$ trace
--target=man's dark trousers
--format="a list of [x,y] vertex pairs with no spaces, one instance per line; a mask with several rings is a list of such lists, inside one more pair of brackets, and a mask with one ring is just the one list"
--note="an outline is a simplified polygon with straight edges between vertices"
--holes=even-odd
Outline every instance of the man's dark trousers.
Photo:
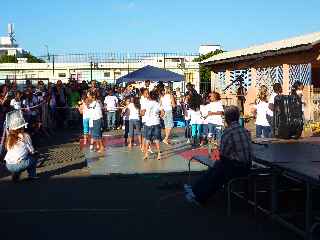
[[221,160],[216,161],[213,167],[208,170],[192,187],[193,192],[196,196],[196,200],[201,203],[205,203],[211,195],[215,194],[222,186],[230,180],[234,178],[243,177],[248,176],[250,169],[250,165],[249,165],[235,161],[230,160],[222,157]]

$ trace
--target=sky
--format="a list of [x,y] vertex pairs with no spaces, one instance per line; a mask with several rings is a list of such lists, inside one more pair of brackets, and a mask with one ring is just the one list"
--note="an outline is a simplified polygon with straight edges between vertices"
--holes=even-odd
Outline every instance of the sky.
[[56,0],[52,1],[42,0],[0,0],[0,36],[6,35],[7,23],[15,23],[16,38],[20,46],[30,51],[36,55],[43,55],[47,52],[45,45],[55,54],[68,53],[111,52],[131,53],[138,52],[174,52],[197,53],[200,44],[221,44],[226,51],[246,47],[255,44],[277,40],[312,32],[320,31],[320,19],[319,14],[320,0],[262,0],[222,0],[218,1],[210,0],[163,0],[159,1],[147,0]]

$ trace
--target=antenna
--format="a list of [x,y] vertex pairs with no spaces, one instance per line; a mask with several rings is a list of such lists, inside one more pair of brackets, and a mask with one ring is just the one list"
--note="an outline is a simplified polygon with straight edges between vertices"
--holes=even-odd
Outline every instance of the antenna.
[[10,37],[11,45],[14,45],[15,41],[16,43],[14,28],[14,24],[10,23],[8,25],[8,36]]

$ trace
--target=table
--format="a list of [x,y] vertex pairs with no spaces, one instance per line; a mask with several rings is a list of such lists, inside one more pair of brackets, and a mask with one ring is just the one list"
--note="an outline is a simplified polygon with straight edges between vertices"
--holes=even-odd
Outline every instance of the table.
[[[271,198],[271,216],[283,223],[291,229],[301,235],[306,239],[310,239],[312,231],[312,188],[315,186],[320,186],[320,148],[319,146],[307,143],[291,142],[271,142],[267,143],[259,142],[253,145],[255,156],[255,161],[271,168],[272,175]],[[278,209],[277,205],[278,201],[277,190],[277,179],[279,175],[288,176],[301,182],[306,185],[305,208],[305,226],[303,230],[291,224],[285,220],[277,213]]]

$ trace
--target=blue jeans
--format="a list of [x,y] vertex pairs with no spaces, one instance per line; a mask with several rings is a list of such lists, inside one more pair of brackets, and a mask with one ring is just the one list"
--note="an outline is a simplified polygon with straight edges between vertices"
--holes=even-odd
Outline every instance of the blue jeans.
[[107,127],[110,129],[115,128],[116,116],[116,112],[109,112],[108,110],[107,115]]
[[222,132],[222,126],[221,126],[214,124],[209,123],[208,126],[208,138],[213,138],[219,141],[220,143]]
[[256,138],[260,138],[264,137],[265,138],[270,138],[271,136],[271,128],[270,126],[266,126],[256,125]]
[[6,164],[7,169],[12,173],[19,173],[25,170],[27,170],[29,177],[35,177],[36,175],[36,170],[37,160],[33,159],[29,154],[26,159],[20,161],[19,163],[15,164]]

